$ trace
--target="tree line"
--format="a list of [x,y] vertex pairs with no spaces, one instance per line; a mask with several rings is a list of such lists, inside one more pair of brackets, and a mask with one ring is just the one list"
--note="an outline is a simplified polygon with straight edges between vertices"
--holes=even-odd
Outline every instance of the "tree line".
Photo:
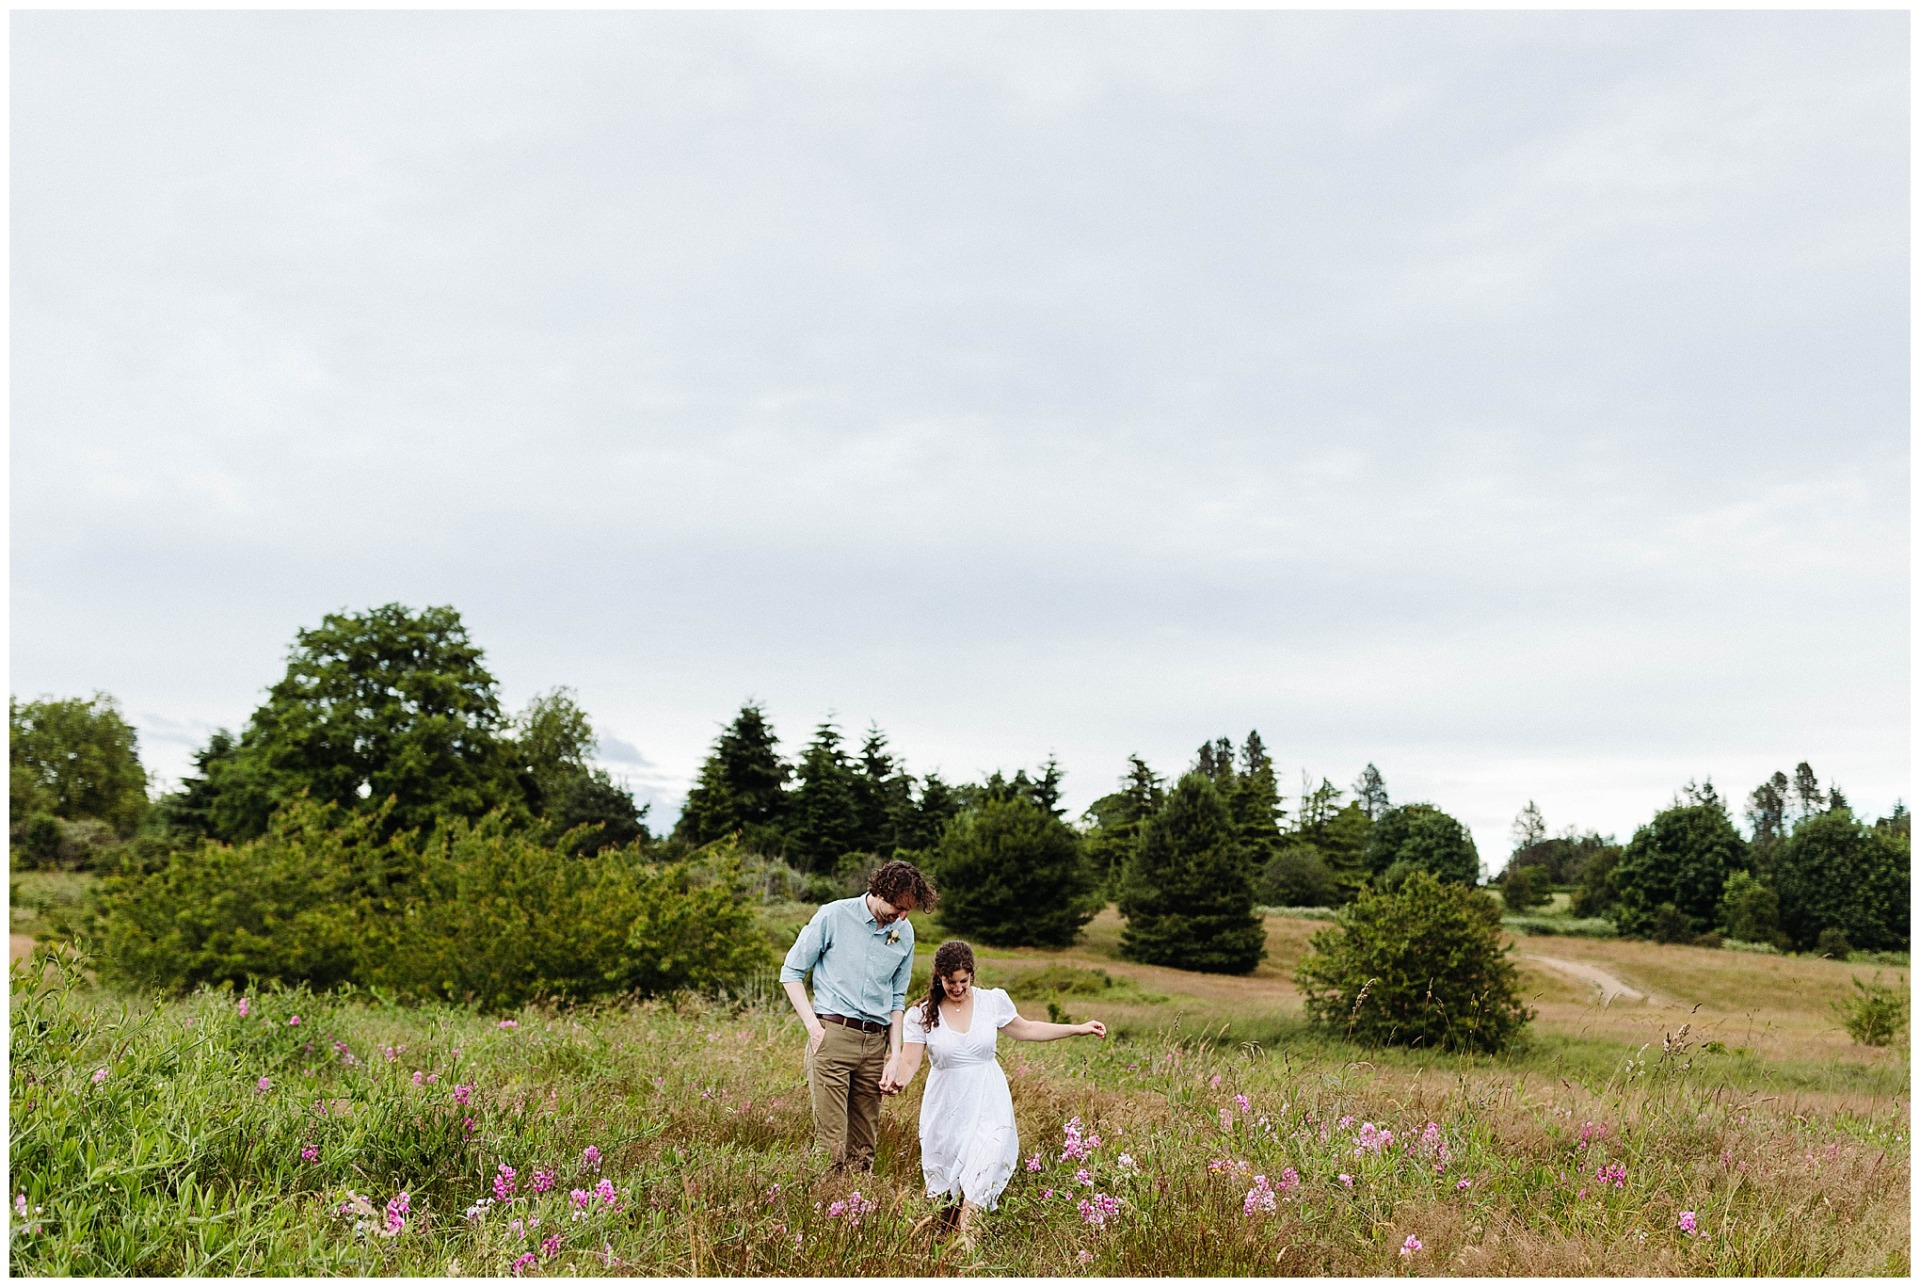
[[[852,748],[829,718],[789,760],[761,703],[747,701],[714,740],[672,832],[655,836],[629,791],[594,764],[595,731],[570,691],[559,687],[510,715],[457,611],[392,605],[330,616],[296,636],[284,674],[239,732],[216,731],[179,788],[150,801],[132,730],[109,697],[10,702],[12,846],[15,864],[93,866],[114,874],[123,931],[159,934],[166,905],[142,919],[126,911],[138,889],[216,897],[186,875],[216,869],[244,882],[243,852],[270,866],[294,852],[336,852],[303,839],[323,825],[423,853],[466,854],[557,874],[551,860],[605,860],[630,873],[680,864],[680,885],[736,888],[816,901],[856,892],[873,865],[901,856],[928,868],[942,888],[944,925],[990,944],[1064,945],[1109,901],[1121,915],[1126,956],[1176,967],[1244,973],[1262,958],[1261,905],[1337,907],[1402,886],[1415,872],[1469,889],[1481,881],[1481,860],[1466,826],[1431,802],[1392,803],[1382,773],[1370,763],[1348,789],[1303,774],[1290,801],[1262,735],[1208,740],[1178,776],[1164,776],[1135,754],[1114,789],[1070,821],[1061,802],[1063,771],[1056,761],[963,783],[911,773],[876,725]],[[1682,942],[1713,934],[1790,946],[1906,947],[1907,826],[1904,808],[1869,826],[1804,766],[1794,780],[1779,773],[1750,798],[1751,839],[1741,836],[1710,784],[1689,788],[1623,846],[1592,833],[1551,837],[1530,803],[1500,883],[1509,908],[1525,909],[1552,887],[1570,888],[1577,913],[1614,918],[1623,933]],[[392,905],[392,889],[365,875],[344,878],[368,907]]]

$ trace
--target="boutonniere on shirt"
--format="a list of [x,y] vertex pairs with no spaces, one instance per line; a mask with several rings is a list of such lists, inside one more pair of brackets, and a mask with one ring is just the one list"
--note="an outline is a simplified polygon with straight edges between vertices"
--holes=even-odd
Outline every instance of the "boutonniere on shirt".
[[897,944],[900,938],[900,930],[896,927],[890,931],[886,937],[885,942],[889,945]]

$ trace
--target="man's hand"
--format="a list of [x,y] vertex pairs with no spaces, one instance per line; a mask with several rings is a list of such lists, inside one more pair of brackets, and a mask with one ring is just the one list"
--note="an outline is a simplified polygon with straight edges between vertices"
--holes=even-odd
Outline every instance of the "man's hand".
[[879,1083],[880,1092],[885,1095],[898,1094],[904,1089],[897,1055],[888,1059],[882,1072]]
[[806,1053],[808,1057],[815,1056],[824,1040],[825,1032],[825,1026],[817,1021],[808,1028],[809,1033]]

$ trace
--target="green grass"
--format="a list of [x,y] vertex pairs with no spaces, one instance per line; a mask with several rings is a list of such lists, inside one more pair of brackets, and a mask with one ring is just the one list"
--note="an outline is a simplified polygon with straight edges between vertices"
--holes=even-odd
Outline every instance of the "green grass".
[[75,910],[95,878],[90,873],[40,870],[15,870],[10,873],[10,928],[12,933],[43,939],[53,935],[61,917]]
[[[884,1110],[877,1173],[855,1180],[822,1179],[811,1136],[797,1025],[780,998],[734,1007],[699,1001],[517,1013],[515,1028],[469,1010],[279,990],[254,995],[243,1018],[230,992],[163,1000],[95,990],[41,958],[14,974],[10,1156],[15,1186],[39,1212],[10,1244],[15,1274],[507,1275],[521,1257],[526,1274],[942,1275],[1315,1274],[1905,1274],[1908,1268],[1906,1063],[1884,1063],[1856,1085],[1780,1066],[1725,1051],[1627,1051],[1617,1042],[1538,1030],[1528,1048],[1499,1060],[1359,1049],[1308,1031],[1284,1011],[1232,1015],[1142,1003],[1137,1013],[1176,1012],[1108,1040],[1001,1046],[1025,1149],[1042,1167],[1016,1174],[973,1255],[910,1236],[923,1213],[914,1130],[919,1084]],[[1084,1189],[1058,1156],[1070,1117],[1102,1136]],[[513,1199],[466,1219],[505,1163],[517,1172]],[[1075,1206],[1088,1191],[1119,1199],[1118,1215],[1095,1230]],[[854,1188],[878,1207],[857,1226],[829,1211]],[[567,1192],[612,1183],[617,1210],[595,1199],[573,1220]],[[410,1208],[396,1237],[379,1236],[386,1203],[405,1191]],[[1272,1211],[1244,1210],[1256,1174],[1279,1186]],[[1358,1143],[1363,1122],[1393,1130],[1398,1144],[1376,1154]],[[993,968],[1045,970],[1062,962],[1009,954]],[[1702,1238],[1678,1230],[1679,1212],[1695,1211]],[[1594,1177],[1614,1164],[1627,1169],[1619,1188]],[[534,1194],[536,1170],[554,1171],[553,1190]],[[597,1173],[581,1159],[590,1144],[603,1155]]]

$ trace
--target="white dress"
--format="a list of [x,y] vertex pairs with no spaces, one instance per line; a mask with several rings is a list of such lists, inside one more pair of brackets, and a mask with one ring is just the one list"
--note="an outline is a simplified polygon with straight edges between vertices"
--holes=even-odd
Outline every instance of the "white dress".
[[994,1208],[1018,1161],[1019,1145],[1009,1086],[996,1058],[997,1030],[1019,1015],[1004,989],[975,990],[972,1023],[965,1033],[955,1031],[946,1015],[930,1031],[921,1020],[922,1005],[910,1006],[904,1021],[903,1040],[926,1045],[931,1068],[922,1100],[919,1131],[928,1196],[951,1195],[987,1209]]

